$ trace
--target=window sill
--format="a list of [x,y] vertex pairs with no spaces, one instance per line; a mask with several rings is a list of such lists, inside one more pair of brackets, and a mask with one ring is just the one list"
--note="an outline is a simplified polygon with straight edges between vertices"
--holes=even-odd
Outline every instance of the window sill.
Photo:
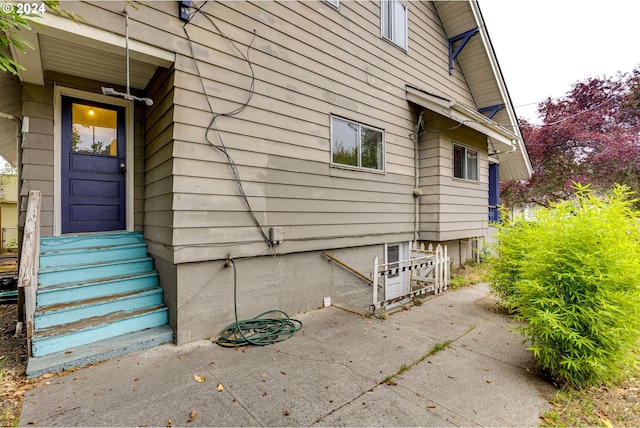
[[343,170],[353,171],[360,172],[366,172],[384,175],[387,173],[383,170],[380,170],[361,167],[346,165],[338,164],[334,163],[330,163],[330,167],[333,168]]

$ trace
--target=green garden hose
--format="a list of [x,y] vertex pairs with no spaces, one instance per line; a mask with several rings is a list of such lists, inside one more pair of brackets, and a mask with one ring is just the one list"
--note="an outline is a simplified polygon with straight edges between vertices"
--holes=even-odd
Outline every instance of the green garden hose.
[[[244,320],[238,320],[237,307],[237,274],[234,260],[229,257],[228,263],[233,266],[234,276],[234,304],[235,322],[224,328],[220,334],[220,337],[213,342],[219,345],[226,347],[239,347],[249,345],[263,346],[286,340],[292,337],[303,325],[301,321],[289,317],[285,312],[278,310],[270,310],[262,313],[250,319]],[[281,317],[273,318],[263,318],[263,316],[271,313],[283,315]]]

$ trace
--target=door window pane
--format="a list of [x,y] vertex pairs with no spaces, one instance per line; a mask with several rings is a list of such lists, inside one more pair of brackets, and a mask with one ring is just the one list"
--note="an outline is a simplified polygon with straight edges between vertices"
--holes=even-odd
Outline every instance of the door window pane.
[[[388,265],[388,269],[395,269],[399,267],[399,263],[398,265],[400,254],[400,249],[399,245],[388,245],[387,248],[387,263],[391,263]],[[399,276],[399,272],[395,272],[386,276],[389,278],[394,278]]]
[[72,117],[71,148],[72,152],[114,156],[118,156],[117,149],[117,111],[82,104],[72,103]]

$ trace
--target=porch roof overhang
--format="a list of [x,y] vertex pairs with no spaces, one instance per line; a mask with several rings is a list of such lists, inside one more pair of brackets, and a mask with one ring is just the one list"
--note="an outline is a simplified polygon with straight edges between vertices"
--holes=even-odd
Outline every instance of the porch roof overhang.
[[[21,84],[43,85],[48,72],[88,79],[99,82],[104,82],[105,86],[115,86],[126,88],[126,40],[124,35],[98,28],[85,21],[77,23],[65,17],[49,12],[38,16],[37,23],[30,30],[22,29],[19,33],[34,47],[23,52],[11,47],[10,55],[26,69],[19,71],[17,77],[7,73],[0,73],[0,112],[9,114],[22,120]],[[130,87],[134,90],[144,90],[153,76],[158,67],[170,68],[175,60],[175,53],[131,38],[128,43],[130,62]],[[17,165],[16,122],[0,116],[0,154],[13,166]]]
[[489,155],[499,160],[500,166],[500,179],[505,180],[511,180],[527,178],[530,176],[530,167],[529,159],[520,136],[470,107],[458,101],[446,99],[423,91],[410,86],[406,86],[406,96],[407,100],[421,107],[439,114],[481,133],[486,136],[489,149]]
[[[25,53],[12,48],[13,57],[26,68],[18,72],[21,82],[40,85],[44,84],[45,71],[53,71],[100,81],[103,76],[109,77],[106,83],[121,85],[126,84],[126,40],[123,35],[92,26],[84,22],[74,22],[68,18],[51,13],[44,13],[37,21],[39,25],[33,27],[29,30],[21,30],[21,35],[33,45],[34,49],[27,49]],[[145,88],[157,67],[170,67],[175,59],[175,53],[131,38],[128,43],[131,71],[132,78],[131,86],[140,89]]]
[[451,119],[479,132],[490,138],[494,149],[499,152],[513,151],[517,149],[517,135],[473,109],[455,100],[450,100],[439,97],[409,86],[406,86],[406,92],[407,100],[422,107]]

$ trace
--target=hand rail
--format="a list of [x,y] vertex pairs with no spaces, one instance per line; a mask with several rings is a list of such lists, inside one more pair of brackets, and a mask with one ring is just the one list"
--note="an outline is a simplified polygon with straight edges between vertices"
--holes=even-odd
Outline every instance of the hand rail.
[[31,339],[33,331],[34,317],[36,306],[36,294],[38,283],[38,276],[40,245],[40,215],[41,191],[37,190],[29,191],[27,208],[24,228],[18,280],[18,287],[24,288],[24,312],[27,331],[27,338],[29,350],[29,355],[31,355]]

